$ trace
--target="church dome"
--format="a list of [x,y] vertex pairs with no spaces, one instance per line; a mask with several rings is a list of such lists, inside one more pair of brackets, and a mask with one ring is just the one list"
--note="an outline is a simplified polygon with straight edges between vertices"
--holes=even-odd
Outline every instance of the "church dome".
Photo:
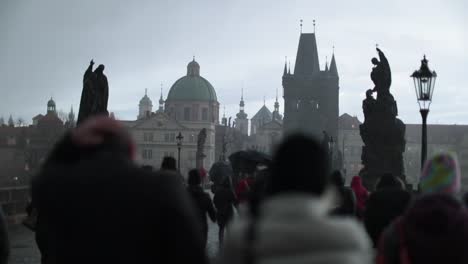
[[187,65],[187,75],[177,80],[171,87],[166,101],[213,101],[217,102],[217,98],[215,90],[213,86],[204,78],[200,76],[200,65],[194,60]]
[[148,97],[146,93],[145,92],[144,98],[143,96],[139,103],[141,107],[142,106],[145,105],[152,106],[152,102],[150,98]]
[[51,107],[55,108],[56,106],[55,102],[52,98],[48,101],[47,106],[48,108],[52,108]]

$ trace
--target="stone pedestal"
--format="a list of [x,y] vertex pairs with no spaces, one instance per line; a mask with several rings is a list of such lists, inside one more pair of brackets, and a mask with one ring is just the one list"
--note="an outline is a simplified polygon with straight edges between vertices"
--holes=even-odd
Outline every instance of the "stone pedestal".
[[405,132],[406,126],[400,119],[396,118],[398,112],[396,102],[391,94],[384,96],[380,96],[376,101],[368,90],[367,98],[363,102],[363,108],[365,116],[365,121],[360,127],[360,133],[364,144],[361,159],[364,167],[360,172],[364,185],[370,190],[374,190],[376,182],[385,173],[391,173],[405,181],[403,158],[403,153],[405,149]]

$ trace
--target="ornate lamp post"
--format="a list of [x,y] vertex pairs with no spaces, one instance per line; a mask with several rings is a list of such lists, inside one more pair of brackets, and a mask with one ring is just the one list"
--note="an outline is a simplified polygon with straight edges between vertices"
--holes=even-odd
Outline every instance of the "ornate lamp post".
[[180,173],[180,162],[181,154],[181,150],[183,139],[184,138],[181,133],[180,131],[177,137],[176,137],[178,152],[178,170]]
[[428,65],[428,61],[425,56],[421,62],[420,69],[415,71],[411,76],[414,80],[414,84],[417,100],[420,108],[420,112],[422,117],[422,134],[421,157],[421,170],[424,165],[426,159],[427,153],[427,119],[434,89],[437,75],[435,71],[430,71]]

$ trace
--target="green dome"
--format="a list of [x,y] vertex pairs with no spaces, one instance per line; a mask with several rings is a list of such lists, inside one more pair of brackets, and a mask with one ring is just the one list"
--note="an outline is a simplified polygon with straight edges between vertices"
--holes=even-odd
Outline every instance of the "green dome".
[[209,81],[199,75],[199,71],[200,65],[194,60],[188,64],[187,69],[187,75],[177,80],[171,87],[166,101],[217,101],[217,98],[215,90]]

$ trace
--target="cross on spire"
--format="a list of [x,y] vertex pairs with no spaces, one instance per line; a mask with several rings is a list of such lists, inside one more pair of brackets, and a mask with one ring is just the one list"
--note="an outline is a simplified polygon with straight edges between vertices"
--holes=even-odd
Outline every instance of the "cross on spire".
[[313,23],[313,28],[315,34],[316,31],[316,21],[314,18]]
[[147,96],[147,88],[145,88],[145,96]]
[[303,19],[300,19],[300,33],[302,33]]

